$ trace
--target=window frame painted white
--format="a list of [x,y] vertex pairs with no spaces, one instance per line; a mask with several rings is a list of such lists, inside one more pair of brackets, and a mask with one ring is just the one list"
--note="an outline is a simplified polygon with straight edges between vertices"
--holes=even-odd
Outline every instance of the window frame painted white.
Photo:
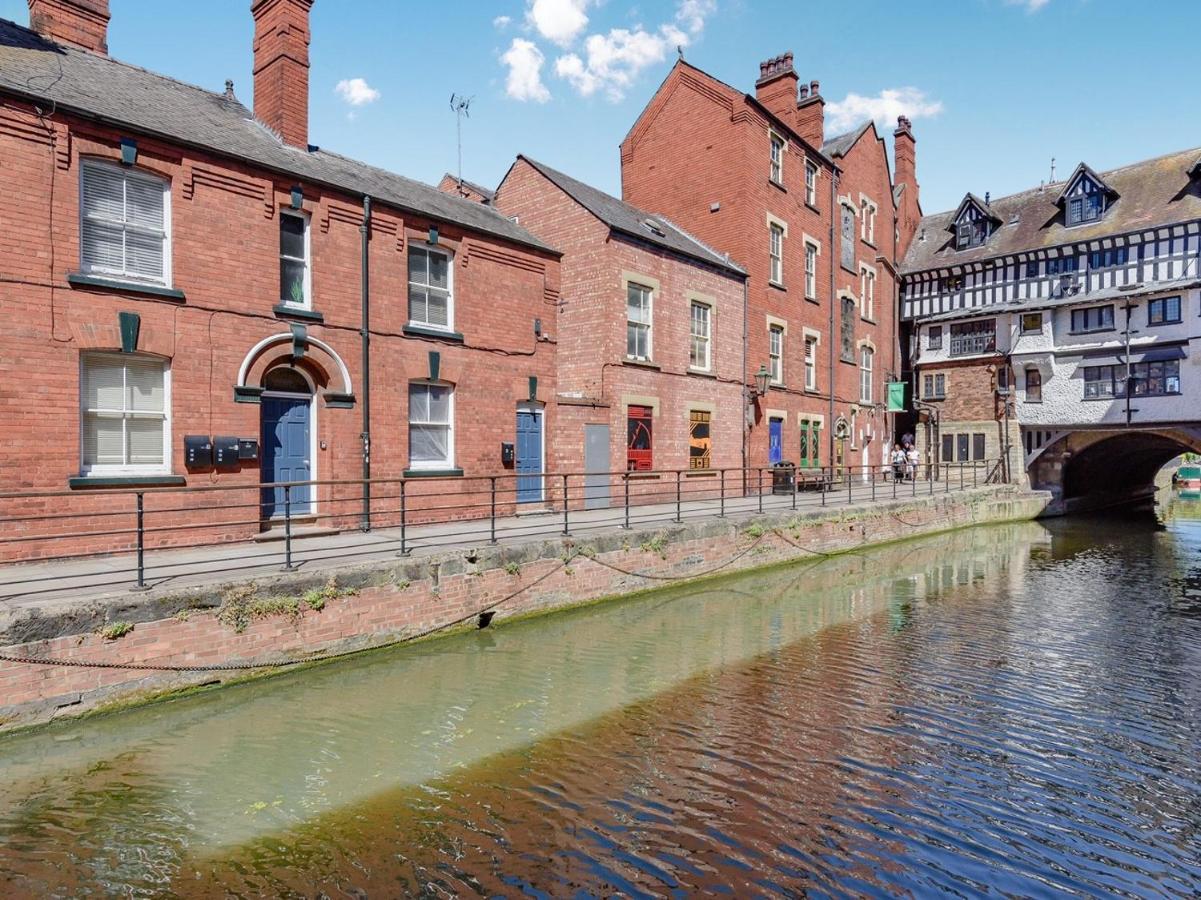
[[810,334],[805,334],[804,339],[805,390],[812,391],[817,391],[817,352],[820,341],[818,336]]
[[875,246],[875,229],[878,210],[877,204],[869,197],[860,193],[861,233],[861,240],[870,245]]
[[805,240],[805,298],[810,299],[817,299],[817,277],[818,257],[820,253],[820,248],[818,244],[810,240]]
[[[786,331],[784,325],[774,322],[768,322],[768,360],[769,382],[774,385],[784,385],[784,348]],[[773,343],[778,345],[773,347]]]
[[[79,355],[78,399],[79,403],[79,471],[82,477],[128,477],[168,475],[172,473],[172,432],[171,367],[170,360],[148,354],[127,354],[111,351],[85,351]],[[125,407],[128,400],[128,360],[152,361],[161,365],[162,374],[163,408],[161,419],[163,426],[163,462],[159,464],[131,464],[87,463],[86,456],[88,417],[99,413],[109,418],[122,418],[122,459],[128,459],[128,430],[124,422],[130,418],[155,417],[153,413],[133,417]],[[105,359],[111,363],[119,363],[123,366],[122,409],[88,408],[85,393],[88,361]]]
[[773,131],[769,131],[769,157],[770,161],[769,178],[775,184],[782,186],[784,182],[784,160],[787,144],[784,138]]
[[784,286],[784,241],[786,237],[786,228],[780,222],[770,221],[769,226],[769,280],[771,284],[778,286]]
[[[653,360],[653,332],[655,293],[655,288],[635,280],[626,280],[626,323],[627,327],[626,340],[626,359],[641,362],[649,362]],[[645,321],[633,320],[630,315],[631,310],[630,299],[631,291],[636,289],[645,292],[646,301],[644,306],[645,312]],[[635,352],[631,354],[631,335],[636,333],[630,329],[645,328],[646,342],[646,355],[639,355]],[[637,351],[637,340],[633,349]]]
[[860,310],[861,318],[870,321],[875,322],[875,285],[877,274],[873,267],[865,263],[860,263],[860,279],[861,295]]
[[806,204],[813,208],[817,208],[817,182],[819,175],[819,168],[812,160],[806,159],[805,166],[805,200]]
[[[172,230],[171,182],[168,177],[106,160],[89,158],[81,160],[79,183],[79,265],[82,274],[107,279],[169,288],[173,285],[172,252],[173,237]],[[125,235],[131,225],[127,221],[128,191],[127,186],[130,179],[161,188],[163,200],[162,217],[163,221],[162,242],[162,278],[154,278],[129,272]],[[104,171],[122,176],[123,182],[123,219],[119,222],[97,216],[89,217],[86,208],[86,195],[88,174],[95,171]],[[108,227],[120,227],[122,234],[123,267],[119,270],[89,263],[85,257],[85,228],[89,221]],[[134,230],[140,233],[149,233],[151,229],[134,225]]]
[[[694,371],[710,372],[712,368],[712,333],[713,305],[694,298],[689,302],[689,332],[690,336],[689,353],[689,368]],[[704,310],[704,319],[705,331],[704,335],[698,335],[695,329],[696,321],[694,310]],[[694,352],[697,340],[702,340],[704,349],[704,365],[696,363]]]
[[303,225],[304,250],[305,256],[303,260],[285,255],[281,242],[279,256],[282,275],[284,261],[301,262],[304,267],[304,299],[300,304],[284,297],[280,297],[280,304],[291,309],[313,310],[312,286],[311,219],[308,214],[300,210],[280,209],[280,216],[281,236],[284,217],[299,218]]
[[[452,382],[419,380],[409,380],[406,396],[407,408],[407,451],[409,471],[451,471],[456,469],[455,454],[456,389]],[[412,430],[414,425],[427,427],[444,425],[447,429],[447,457],[443,460],[430,460],[416,461],[413,456]],[[447,414],[447,423],[437,422],[429,419],[415,422],[413,416],[413,388],[440,388],[448,391]]]
[[870,405],[874,404],[874,387],[873,383],[874,371],[874,348],[868,344],[861,344],[859,365],[860,371],[860,403]]
[[[431,329],[451,333],[455,331],[455,254],[447,249],[426,243],[410,243],[405,257],[406,271],[406,318],[409,326],[419,328]],[[447,324],[443,325],[414,319],[411,292],[414,287],[427,291],[426,307],[428,320],[428,292],[432,287],[428,279],[428,261],[426,267],[427,279],[425,283],[414,282],[411,261],[411,255],[415,252],[424,252],[430,255],[441,255],[447,259],[447,286],[446,290]]]

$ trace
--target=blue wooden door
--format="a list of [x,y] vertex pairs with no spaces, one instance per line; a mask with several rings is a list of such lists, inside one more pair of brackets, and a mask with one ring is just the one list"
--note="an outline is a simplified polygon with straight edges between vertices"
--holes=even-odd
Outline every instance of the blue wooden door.
[[[312,477],[311,444],[310,400],[301,398],[263,396],[262,401],[261,478],[264,483],[307,481]],[[285,513],[284,490],[281,486],[262,490],[263,517],[283,517]],[[310,485],[298,485],[290,489],[291,512],[293,516],[310,514],[312,510]]]
[[542,463],[543,449],[542,416],[534,409],[518,409],[517,420],[515,457],[515,467],[517,474],[517,503],[533,503],[543,501],[542,482]]
[[769,463],[773,465],[782,461],[782,450],[783,420],[779,418],[771,418],[769,421]]

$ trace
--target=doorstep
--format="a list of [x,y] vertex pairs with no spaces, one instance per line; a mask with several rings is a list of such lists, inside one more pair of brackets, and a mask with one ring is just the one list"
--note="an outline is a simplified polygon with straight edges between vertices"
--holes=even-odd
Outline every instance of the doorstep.
[[[316,525],[313,521],[293,520],[290,537],[294,540],[305,538],[322,537],[337,535],[342,529]],[[257,543],[284,541],[286,537],[285,529],[282,522],[272,522],[266,530],[254,536],[252,540]]]
[[520,518],[521,517],[551,515],[562,511],[548,504],[542,503],[535,503],[531,504],[517,504],[515,515]]

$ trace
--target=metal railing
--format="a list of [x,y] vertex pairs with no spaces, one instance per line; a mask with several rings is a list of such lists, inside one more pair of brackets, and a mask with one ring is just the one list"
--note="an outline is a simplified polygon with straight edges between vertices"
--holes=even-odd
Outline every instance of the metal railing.
[[[129,586],[136,590],[187,578],[294,569],[321,563],[350,561],[555,536],[561,537],[710,518],[882,501],[972,489],[992,482],[1000,470],[996,460],[919,466],[769,467],[612,472],[524,473],[473,476],[239,484],[172,488],[0,493],[0,563],[0,590],[0,599],[62,590],[69,584],[89,590]],[[362,504],[368,497],[375,526],[369,533],[360,529]]]

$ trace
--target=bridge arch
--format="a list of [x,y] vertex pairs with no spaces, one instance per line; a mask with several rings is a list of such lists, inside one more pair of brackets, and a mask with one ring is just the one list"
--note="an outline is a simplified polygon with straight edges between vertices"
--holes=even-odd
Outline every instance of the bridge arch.
[[1083,430],[1068,432],[1046,448],[1031,464],[1029,474],[1032,488],[1051,491],[1054,499],[1049,512],[1067,513],[1130,504],[1148,500],[1154,496],[1156,475],[1165,464],[1185,452],[1201,453],[1201,426]]

